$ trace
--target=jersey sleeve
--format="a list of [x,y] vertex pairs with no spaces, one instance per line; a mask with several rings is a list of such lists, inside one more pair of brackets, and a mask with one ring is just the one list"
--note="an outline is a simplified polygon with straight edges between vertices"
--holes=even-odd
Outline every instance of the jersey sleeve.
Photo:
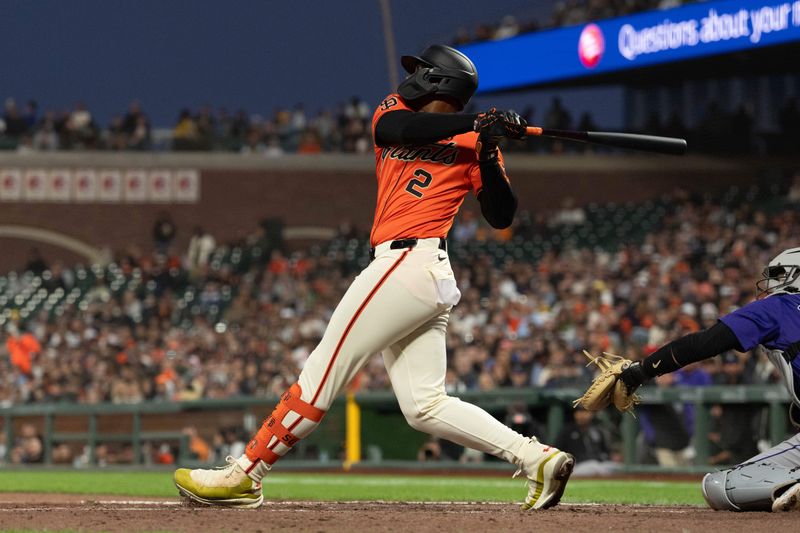
[[375,133],[375,128],[380,118],[385,114],[393,111],[402,110],[411,110],[411,109],[398,94],[390,94],[379,104],[374,113],[372,121],[372,133],[374,139]]
[[759,344],[764,344],[777,338],[780,334],[780,325],[781,303],[778,298],[767,298],[755,301],[719,319],[732,330],[745,351],[749,351]]
[[[480,167],[476,156],[475,161],[470,165],[468,175],[472,190],[474,195],[477,197],[483,188],[481,176]],[[508,180],[505,170],[504,160],[502,154],[498,148],[498,162],[503,172],[503,174],[506,178]]]

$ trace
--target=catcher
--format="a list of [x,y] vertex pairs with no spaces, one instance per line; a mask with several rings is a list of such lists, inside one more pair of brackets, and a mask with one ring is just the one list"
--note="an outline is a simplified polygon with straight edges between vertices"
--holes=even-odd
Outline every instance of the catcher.
[[[767,349],[769,358],[778,370],[792,400],[789,413],[794,426],[800,430],[800,357],[800,248],[792,248],[782,252],[769,263],[757,285],[759,292],[758,299],[723,317],[713,327],[683,337],[667,344],[640,362],[632,362],[616,356],[594,358],[588,355],[602,370],[585,395],[574,402],[590,410],[600,410],[612,403],[622,412],[630,411],[638,401],[635,391],[652,378],[673,372],[683,367],[730,350],[746,352],[761,344]],[[702,481],[702,491],[707,504],[715,510],[754,511],[781,511],[800,510],[800,433],[766,451],[730,469],[707,474]]]

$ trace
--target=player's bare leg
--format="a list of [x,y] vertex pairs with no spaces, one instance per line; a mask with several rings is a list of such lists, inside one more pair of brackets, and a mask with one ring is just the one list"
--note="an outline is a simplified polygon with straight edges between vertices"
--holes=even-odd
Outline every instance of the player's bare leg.
[[451,441],[466,447],[497,456],[517,466],[518,470],[515,475],[523,474],[529,479],[529,490],[522,507],[524,509],[542,509],[552,507],[560,501],[575,462],[571,455],[539,442],[535,437],[525,437],[500,422],[481,408],[447,395],[445,388],[446,361],[445,334],[449,311],[445,311],[384,351],[383,358],[398,402],[409,424],[416,429]]

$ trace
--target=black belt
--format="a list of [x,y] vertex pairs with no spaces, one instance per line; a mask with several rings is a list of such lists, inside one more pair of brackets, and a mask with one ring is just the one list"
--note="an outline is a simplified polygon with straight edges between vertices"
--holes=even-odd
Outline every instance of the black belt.
[[[390,244],[390,249],[395,249],[414,248],[418,244],[419,238],[409,238],[405,239],[394,240]],[[445,238],[440,238],[438,248],[444,251],[447,251],[447,244]],[[375,259],[375,248],[370,248],[370,258],[371,260]]]

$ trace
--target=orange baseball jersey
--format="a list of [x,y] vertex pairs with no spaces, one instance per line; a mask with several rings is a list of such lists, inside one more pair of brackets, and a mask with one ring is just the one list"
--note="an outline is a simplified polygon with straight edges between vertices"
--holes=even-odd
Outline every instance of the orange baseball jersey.
[[[477,132],[468,132],[428,145],[375,147],[376,168],[378,189],[376,209],[370,238],[372,246],[388,241],[406,238],[420,238],[445,237],[450,229],[466,194],[471,191],[477,196],[482,186],[476,151]],[[372,124],[373,138],[378,120],[386,113],[398,110],[412,110],[398,94],[391,94],[381,102],[374,114]],[[499,155],[501,167],[503,162]]]

